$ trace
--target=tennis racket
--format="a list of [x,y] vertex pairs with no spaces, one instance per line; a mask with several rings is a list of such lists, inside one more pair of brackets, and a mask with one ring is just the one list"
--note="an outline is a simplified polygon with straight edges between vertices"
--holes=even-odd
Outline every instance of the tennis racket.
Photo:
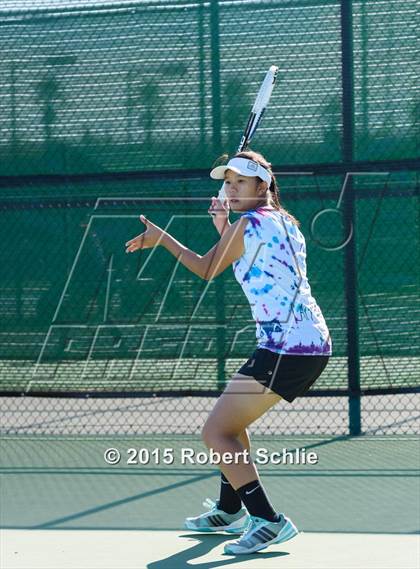
[[[238,153],[246,149],[253,137],[260,123],[271,96],[279,68],[273,65],[269,69],[262,83],[249,116],[244,132],[237,150]],[[218,199],[223,202],[226,196],[223,184],[218,194]],[[213,216],[217,214],[212,213]]]

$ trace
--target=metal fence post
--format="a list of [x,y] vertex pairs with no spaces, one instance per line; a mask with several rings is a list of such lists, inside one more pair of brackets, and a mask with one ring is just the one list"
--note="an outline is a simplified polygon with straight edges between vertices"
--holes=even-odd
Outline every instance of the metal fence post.
[[[345,229],[353,225],[353,234],[352,238],[344,249],[345,261],[345,282],[347,330],[348,377],[349,399],[349,431],[351,435],[359,435],[361,431],[361,402],[360,379],[360,363],[358,325],[358,290],[357,257],[356,204],[355,190],[353,181],[350,177],[344,196],[344,213]],[[354,99],[353,76],[353,40],[352,17],[352,0],[341,0],[342,76],[342,106],[343,128],[342,157],[347,169],[351,168],[354,158]]]
[[221,102],[220,79],[220,60],[219,37],[219,0],[211,0],[210,24],[211,26],[211,63],[212,75],[211,73],[212,89],[212,149],[215,155],[221,152]]
[[[213,142],[212,147],[215,159],[221,152],[221,101],[220,78],[220,61],[219,38],[219,0],[211,0],[211,54],[212,76],[212,138]],[[225,322],[225,297],[224,276],[222,273],[215,282],[216,290],[215,296],[216,300],[216,320],[217,326],[216,330],[217,352],[217,384],[218,390],[222,390],[225,384],[225,347],[226,343]]]
[[198,20],[199,56],[199,79],[200,85],[199,89],[200,113],[200,158],[206,156],[206,105],[205,101],[206,93],[206,64],[205,41],[205,25],[206,9],[204,4],[204,0],[201,0],[198,9]]

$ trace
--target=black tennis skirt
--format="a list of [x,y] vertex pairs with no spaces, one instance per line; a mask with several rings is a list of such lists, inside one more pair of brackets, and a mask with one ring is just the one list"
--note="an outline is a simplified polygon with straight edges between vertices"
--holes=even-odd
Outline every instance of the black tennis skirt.
[[322,373],[326,366],[330,356],[310,355],[297,355],[279,354],[263,348],[257,348],[251,357],[237,372],[254,378],[261,384],[277,394],[287,401],[292,402],[295,398],[305,394]]

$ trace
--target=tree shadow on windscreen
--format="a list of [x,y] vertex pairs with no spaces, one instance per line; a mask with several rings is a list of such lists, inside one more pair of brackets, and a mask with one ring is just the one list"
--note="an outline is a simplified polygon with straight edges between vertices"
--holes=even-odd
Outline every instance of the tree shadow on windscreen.
[[280,551],[271,551],[237,556],[225,555],[223,560],[208,561],[201,563],[189,563],[199,558],[206,555],[225,541],[231,541],[237,539],[237,536],[228,535],[196,534],[190,534],[180,535],[180,547],[184,548],[186,539],[187,543],[196,540],[196,544],[166,558],[147,564],[147,569],[184,569],[189,566],[195,569],[213,569],[252,560],[259,560],[262,564],[265,559],[290,555],[288,552]]

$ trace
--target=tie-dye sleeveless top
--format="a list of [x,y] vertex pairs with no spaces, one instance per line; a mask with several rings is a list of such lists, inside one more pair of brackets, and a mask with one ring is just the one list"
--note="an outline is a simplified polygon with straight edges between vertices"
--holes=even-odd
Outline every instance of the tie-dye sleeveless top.
[[253,317],[256,323],[257,348],[264,348],[277,353],[296,355],[332,355],[332,344],[328,328],[321,311],[312,295],[306,274],[306,245],[304,236],[296,225],[292,223],[286,215],[277,210],[263,207],[246,212],[243,216],[249,220],[244,231],[244,254],[233,265],[234,274],[250,303]]

